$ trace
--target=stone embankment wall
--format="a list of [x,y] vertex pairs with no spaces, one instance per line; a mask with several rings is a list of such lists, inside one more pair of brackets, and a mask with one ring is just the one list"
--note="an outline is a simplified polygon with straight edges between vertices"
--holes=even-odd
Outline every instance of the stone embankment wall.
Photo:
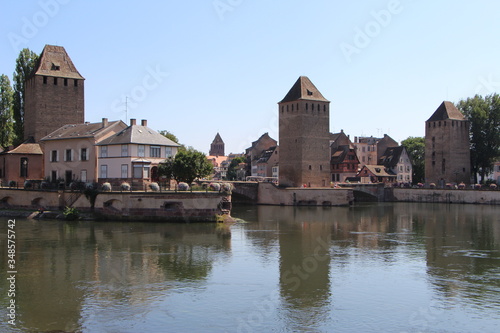
[[407,202],[445,203],[489,204],[494,204],[492,205],[500,204],[500,190],[467,190],[445,189],[416,189],[392,188],[392,194],[387,196],[386,201]]
[[[96,199],[94,212],[103,217],[124,220],[150,220],[173,221],[215,221],[215,215],[231,208],[231,197],[218,192],[165,192],[161,193],[155,192],[105,192],[99,194]],[[64,192],[6,189],[0,189],[0,208],[4,209],[51,210],[58,210],[67,206],[71,206],[83,211],[90,211],[91,207],[88,199],[83,194],[76,192]]]
[[258,204],[269,205],[284,205],[288,206],[299,205],[324,206],[342,206],[352,204],[354,200],[353,189],[314,188],[279,188],[271,183],[259,183],[258,194]]

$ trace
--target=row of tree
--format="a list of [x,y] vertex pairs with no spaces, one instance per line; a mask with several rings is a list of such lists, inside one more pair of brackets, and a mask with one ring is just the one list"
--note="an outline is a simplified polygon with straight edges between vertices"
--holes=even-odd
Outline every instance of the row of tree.
[[[468,120],[470,124],[469,132],[470,138],[471,164],[471,171],[474,177],[474,182],[478,183],[477,174],[481,175],[479,183],[484,183],[486,175],[492,172],[494,163],[500,159],[500,95],[496,93],[484,97],[479,95],[459,101],[456,106],[464,115]],[[413,167],[413,183],[424,182],[425,178],[425,141],[423,137],[410,137],[402,142],[412,159]]]
[[13,85],[7,75],[3,74],[0,77],[0,147],[7,147],[11,145],[16,145],[24,141],[24,102],[25,82],[32,74],[38,60],[39,56],[35,53],[26,48],[20,52],[15,65],[15,70],[13,74]]

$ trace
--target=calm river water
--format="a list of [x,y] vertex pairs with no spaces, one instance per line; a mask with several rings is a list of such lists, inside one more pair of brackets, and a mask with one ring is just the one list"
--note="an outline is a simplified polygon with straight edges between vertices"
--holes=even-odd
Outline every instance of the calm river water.
[[[15,297],[9,297],[7,234],[7,218],[2,218],[0,248],[1,332],[46,332],[59,330],[73,332],[479,332],[497,332],[500,325],[500,207],[490,206],[403,203],[363,205],[349,208],[273,207],[236,206],[232,215],[242,220],[230,226],[210,224],[107,223],[15,220],[16,252]],[[15,327],[8,323],[7,307],[13,298],[17,306]]]

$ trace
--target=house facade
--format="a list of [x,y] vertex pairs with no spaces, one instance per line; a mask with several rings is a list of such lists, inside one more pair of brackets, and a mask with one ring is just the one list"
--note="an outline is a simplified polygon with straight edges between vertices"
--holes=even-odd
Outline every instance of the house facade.
[[364,165],[356,176],[360,178],[361,183],[394,183],[397,177],[391,171],[386,169],[383,165]]
[[247,148],[245,153],[247,161],[247,167],[249,168],[248,173],[252,176],[258,176],[259,171],[258,168],[258,162],[264,152],[272,147],[277,147],[277,141],[270,137],[268,133],[265,133],[257,140],[252,143],[251,147]]
[[413,166],[409,154],[404,146],[395,147],[387,148],[385,152],[381,157],[378,164],[383,166],[392,173],[396,175],[396,182],[403,184],[411,184],[412,180]]
[[277,171],[276,167],[278,166],[279,160],[279,149],[277,146],[273,146],[263,152],[261,156],[257,161],[257,176],[262,177],[276,177],[277,181]]
[[355,148],[348,135],[346,135],[341,129],[341,132],[332,134],[330,136],[331,164],[331,182],[345,182],[347,178],[355,177],[358,171],[359,164],[359,160],[356,154]]
[[93,123],[73,124],[65,125],[41,139],[41,143],[44,153],[43,161],[45,177],[53,182],[59,181],[63,181],[68,185],[71,181],[92,182],[97,182],[98,178],[97,167],[96,169],[98,156],[96,149],[96,144],[126,128],[126,124],[121,121],[113,121],[109,122],[107,118],[103,118],[101,123]]
[[119,185],[123,182],[128,182],[131,184],[143,184],[159,180],[158,169],[158,165],[166,159],[175,156],[180,145],[174,142],[148,127],[146,120],[142,120],[140,125],[136,125],[136,119],[130,119],[130,126],[100,142],[96,145],[98,158],[97,169],[99,182],[109,182],[113,185]]
[[39,144],[31,143],[24,143],[9,150],[6,150],[0,153],[0,179],[5,187],[12,181],[16,182],[18,186],[22,186],[26,180],[40,180],[44,178],[43,167],[43,153]]

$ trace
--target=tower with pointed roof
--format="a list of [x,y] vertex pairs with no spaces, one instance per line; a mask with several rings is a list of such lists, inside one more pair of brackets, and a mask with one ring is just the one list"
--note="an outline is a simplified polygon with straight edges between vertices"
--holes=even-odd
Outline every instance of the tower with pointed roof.
[[64,125],[84,123],[84,79],[77,70],[64,48],[60,46],[46,45],[42,52],[32,75],[26,82],[25,95],[24,140],[32,138],[36,142]]
[[470,152],[469,129],[469,123],[461,112],[452,103],[445,100],[425,123],[425,178],[427,183],[434,183],[439,186],[443,187],[446,183],[470,183],[471,172],[470,171]]
[[292,87],[285,97],[279,103],[279,182],[280,186],[293,186],[324,187],[330,184],[329,114],[329,102],[306,76],[301,76]]
[[225,156],[224,151],[225,146],[224,142],[221,137],[219,133],[217,133],[212,143],[211,144],[209,154],[211,156]]

